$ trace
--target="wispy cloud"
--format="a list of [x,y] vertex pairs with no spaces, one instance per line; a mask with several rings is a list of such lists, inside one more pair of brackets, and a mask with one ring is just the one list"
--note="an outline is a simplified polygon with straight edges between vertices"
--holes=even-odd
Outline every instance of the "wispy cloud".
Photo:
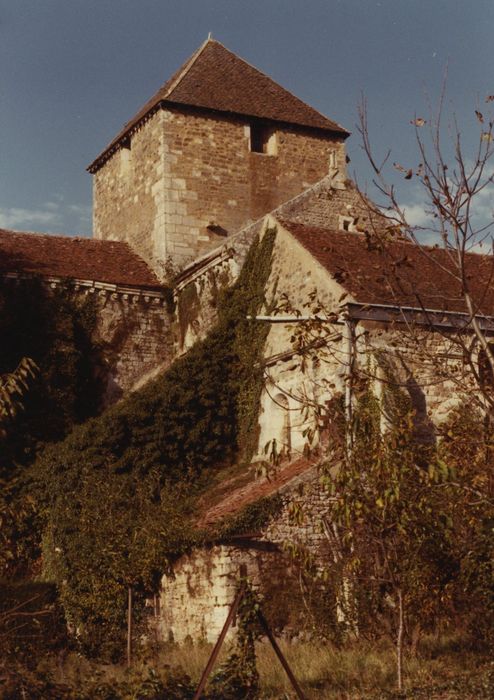
[[86,205],[72,204],[67,204],[59,197],[59,201],[47,201],[36,207],[31,208],[15,207],[0,207],[0,228],[46,232],[50,230],[54,232],[89,231],[91,220],[91,207]]
[[70,205],[67,207],[69,212],[78,216],[81,220],[86,222],[91,221],[92,215],[92,209],[90,206],[82,205]]
[[[433,205],[425,200],[423,193],[418,188],[414,191],[410,192],[410,198],[400,204],[406,219],[410,226],[424,229],[432,233],[436,227],[436,221],[432,215]],[[470,207],[469,218],[471,227],[475,231],[479,231],[484,228],[488,227],[494,229],[494,184],[489,184],[474,195],[470,203]],[[467,214],[464,209],[463,214]]]
[[425,204],[416,202],[417,203],[411,203],[403,204],[402,207],[405,218],[409,225],[413,227],[427,227],[431,222],[430,216],[426,212]]
[[44,208],[32,209],[9,207],[0,207],[0,226],[4,228],[32,228],[38,226],[59,225],[61,220],[60,213],[55,210]]

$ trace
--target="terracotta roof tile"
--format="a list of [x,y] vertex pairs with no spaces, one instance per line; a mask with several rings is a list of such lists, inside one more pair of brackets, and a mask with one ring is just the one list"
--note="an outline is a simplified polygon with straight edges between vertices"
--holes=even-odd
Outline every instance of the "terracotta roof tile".
[[[371,202],[367,203],[351,180],[347,180],[344,189],[333,187],[333,175],[328,175],[291,199],[284,202],[268,214],[274,218],[316,227],[337,229],[339,220],[341,214],[348,214],[350,210],[358,215],[359,223],[370,228],[381,226],[386,217],[376,214],[376,208]],[[248,224],[228,237],[226,241],[208,253],[196,259],[183,269],[176,279],[179,281],[185,280],[195,271],[208,264],[212,259],[233,249],[246,251],[253,240],[261,231],[267,215],[263,214],[258,220]]]
[[207,510],[202,515],[198,524],[203,527],[212,525],[225,517],[236,514],[249,504],[276,493],[283,489],[292,481],[315,467],[317,463],[304,457],[302,457],[294,461],[279,467],[269,480],[265,477],[255,479],[255,470],[252,468],[252,479],[247,483],[237,488],[233,488],[222,498],[220,502]]
[[0,273],[16,272],[22,274],[35,274],[47,277],[71,278],[139,288],[158,289],[161,283],[144,261],[124,242],[19,232],[0,229]]
[[91,172],[95,172],[115,150],[119,142],[145,118],[158,108],[160,104],[181,105],[252,117],[319,129],[335,133],[344,138],[350,134],[343,127],[323,115],[283,88],[270,78],[234,54],[217,41],[209,39],[193,55],[150,99],[124,127],[118,135],[87,169]]
[[[393,305],[432,309],[440,311],[466,312],[460,281],[456,280],[454,265],[448,252],[444,249],[427,246],[419,246],[403,240],[380,240],[375,236],[331,230],[279,219],[281,225],[291,233],[313,256],[350,294],[356,302]],[[477,314],[494,315],[494,256],[469,253],[466,257],[467,277]]]

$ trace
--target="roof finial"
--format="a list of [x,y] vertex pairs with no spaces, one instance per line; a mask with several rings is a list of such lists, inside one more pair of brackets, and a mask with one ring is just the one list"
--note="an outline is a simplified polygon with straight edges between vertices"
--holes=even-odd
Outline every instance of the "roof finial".
[[208,41],[212,39],[212,32],[209,32],[208,35]]

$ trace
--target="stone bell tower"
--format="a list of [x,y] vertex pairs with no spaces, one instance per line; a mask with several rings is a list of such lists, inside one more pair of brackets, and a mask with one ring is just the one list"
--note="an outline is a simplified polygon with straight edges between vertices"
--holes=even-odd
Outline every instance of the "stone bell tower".
[[94,175],[94,237],[101,239],[125,240],[161,275],[169,262],[177,268],[214,249],[230,235],[305,189],[332,171],[345,178],[345,140],[349,134],[346,130],[300,100],[214,40],[208,39],[139,111],[87,169]]

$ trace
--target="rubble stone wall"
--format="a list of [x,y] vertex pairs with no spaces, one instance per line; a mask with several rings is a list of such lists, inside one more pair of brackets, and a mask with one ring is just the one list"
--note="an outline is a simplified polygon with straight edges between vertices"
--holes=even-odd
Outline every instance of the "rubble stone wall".
[[127,148],[119,148],[94,175],[94,234],[96,238],[126,240],[161,275],[166,262],[171,261],[176,268],[221,245],[224,239],[323,178],[334,164],[344,173],[346,167],[343,141],[324,132],[288,126],[276,126],[276,154],[255,153],[250,150],[250,124],[247,118],[230,118],[196,110],[157,110],[130,138]]
[[101,348],[104,364],[101,369],[106,387],[105,394],[105,403],[112,403],[160,369],[164,369],[172,362],[174,355],[174,340],[171,317],[163,298],[136,294],[102,293],[97,296],[97,321],[93,339]]
[[[242,566],[254,589],[261,592],[269,581],[284,580],[289,569],[286,555],[276,548],[253,542],[251,547],[221,545],[200,549],[182,557],[175,566],[173,576],[163,576],[160,600],[160,616],[157,627],[158,636],[161,641],[183,642],[187,639],[215,642],[221,631],[236,593]],[[235,635],[235,627],[231,627],[227,638]]]

